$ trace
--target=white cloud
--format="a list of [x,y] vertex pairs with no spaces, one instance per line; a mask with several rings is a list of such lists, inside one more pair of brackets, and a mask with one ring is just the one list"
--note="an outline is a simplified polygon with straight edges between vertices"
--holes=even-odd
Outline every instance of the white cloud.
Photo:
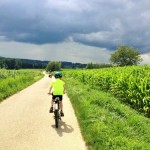
[[0,36],[0,41],[5,41],[6,39],[6,37],[4,36]]
[[143,60],[141,63],[142,64],[146,64],[150,65],[150,53],[145,54],[141,55],[141,56]]

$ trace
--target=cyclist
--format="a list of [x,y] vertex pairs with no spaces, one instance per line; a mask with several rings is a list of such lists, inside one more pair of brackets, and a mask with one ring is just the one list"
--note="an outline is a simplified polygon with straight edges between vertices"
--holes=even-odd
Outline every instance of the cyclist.
[[50,112],[51,114],[53,111],[53,107],[54,99],[57,97],[59,97],[60,101],[60,110],[61,108],[60,115],[63,116],[64,116],[63,110],[63,106],[62,102],[63,98],[63,94],[66,92],[65,83],[65,82],[61,80],[62,76],[61,72],[56,72],[55,75],[54,74],[56,80],[52,82],[49,90],[49,93],[52,94],[52,98]]
[[53,73],[50,69],[49,73],[49,77],[52,78]]

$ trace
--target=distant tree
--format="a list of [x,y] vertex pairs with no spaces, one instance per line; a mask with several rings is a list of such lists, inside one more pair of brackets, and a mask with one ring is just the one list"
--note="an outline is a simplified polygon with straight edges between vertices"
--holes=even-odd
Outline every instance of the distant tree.
[[93,63],[91,62],[87,64],[86,67],[88,69],[93,69]]
[[57,71],[61,69],[61,63],[60,62],[52,61],[54,62],[50,62],[47,64],[46,71]]
[[17,70],[21,68],[22,66],[22,64],[20,60],[16,60],[15,64],[14,69],[18,69]]
[[20,69],[21,67],[21,61],[19,60],[8,58],[1,58],[0,61],[0,68],[11,69]]
[[104,68],[112,67],[112,65],[110,64],[97,64],[99,63],[94,64],[91,62],[86,65],[86,69],[91,69]]
[[140,63],[140,61],[142,61],[141,57],[140,56],[140,52],[132,47],[123,45],[120,45],[115,52],[111,54],[110,61],[114,64],[118,66],[127,66],[136,65]]

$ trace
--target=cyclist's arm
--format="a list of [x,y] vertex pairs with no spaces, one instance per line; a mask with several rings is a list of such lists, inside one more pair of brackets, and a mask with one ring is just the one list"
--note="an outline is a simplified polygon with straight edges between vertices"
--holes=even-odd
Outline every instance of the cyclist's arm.
[[63,88],[64,86],[64,95],[66,92],[66,86],[64,84]]
[[52,86],[51,84],[49,91],[49,93],[52,93]]

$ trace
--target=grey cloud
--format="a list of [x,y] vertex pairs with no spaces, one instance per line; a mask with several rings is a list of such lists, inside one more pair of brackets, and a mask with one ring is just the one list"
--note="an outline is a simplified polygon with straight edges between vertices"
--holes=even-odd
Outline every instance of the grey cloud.
[[150,27],[149,29],[150,19],[150,10],[149,12],[150,1],[146,0],[140,1],[142,0],[121,0],[82,0],[59,0],[55,1],[51,0],[32,0],[28,1],[18,0],[0,0],[0,35],[0,39],[6,40],[10,40],[22,42],[40,44],[51,43],[55,43],[62,42],[71,37],[74,41],[88,45],[106,48],[110,50],[114,50],[118,44],[122,44],[131,45],[138,49],[143,53],[149,52],[150,45],[149,43]]
[[[40,59],[38,60],[63,61],[77,62],[86,63],[90,62],[101,63],[109,63],[109,58],[110,52],[105,49],[98,48],[85,45],[74,42],[65,42],[54,44],[50,44],[36,45],[27,43],[15,42],[1,42],[0,46],[0,56],[6,57],[17,58]],[[2,52],[1,50],[2,48],[3,50]]]

